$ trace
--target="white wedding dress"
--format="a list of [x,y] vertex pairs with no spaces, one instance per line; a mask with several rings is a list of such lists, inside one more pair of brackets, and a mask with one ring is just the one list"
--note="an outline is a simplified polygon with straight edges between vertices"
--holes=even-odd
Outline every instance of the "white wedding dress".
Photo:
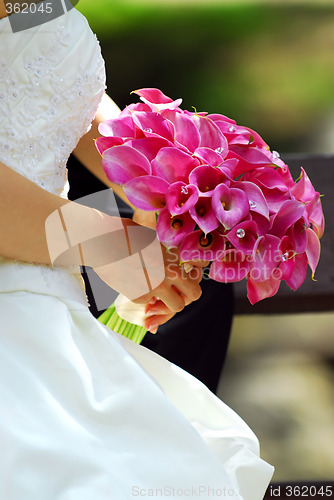
[[[272,476],[273,468],[260,459],[257,439],[241,418],[211,393],[197,380],[179,368],[146,349],[114,333],[94,319],[88,309],[81,279],[77,270],[22,263],[0,258],[0,436],[1,441],[0,500],[126,500],[138,496],[179,498],[185,496],[205,498],[229,497],[253,500],[261,499]],[[65,187],[67,158],[91,123],[105,88],[104,64],[98,43],[83,16],[74,9],[63,16],[38,27],[13,34],[7,17],[0,21],[0,161],[48,191],[60,195]]]

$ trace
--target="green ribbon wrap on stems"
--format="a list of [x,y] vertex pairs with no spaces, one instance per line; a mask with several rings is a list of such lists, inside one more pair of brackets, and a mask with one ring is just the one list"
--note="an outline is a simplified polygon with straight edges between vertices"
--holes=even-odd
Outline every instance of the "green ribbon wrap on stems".
[[107,326],[112,330],[122,335],[139,344],[141,343],[147,332],[143,325],[144,311],[145,305],[139,304],[135,304],[124,297],[120,295],[111,306],[102,313],[98,318],[101,323]]

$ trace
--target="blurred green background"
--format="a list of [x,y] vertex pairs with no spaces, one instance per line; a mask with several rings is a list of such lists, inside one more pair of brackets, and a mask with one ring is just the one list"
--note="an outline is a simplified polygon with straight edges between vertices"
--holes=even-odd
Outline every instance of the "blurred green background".
[[237,122],[254,128],[261,134],[273,149],[282,152],[334,152],[334,3],[317,0],[306,2],[286,1],[274,2],[210,0],[173,0],[80,0],[78,7],[86,16],[101,42],[107,66],[108,91],[121,108],[136,98],[129,95],[132,90],[142,87],[157,87],[173,98],[183,97],[183,106],[188,109],[195,105],[197,110],[222,113],[234,118]]
[[[334,153],[334,4],[332,0],[227,1],[222,0],[80,0],[77,7],[86,15],[101,44],[107,67],[108,92],[121,108],[138,99],[129,92],[140,87],[157,87],[173,98],[183,97],[183,108],[225,114],[259,132],[273,149],[283,153]],[[259,437],[263,457],[277,468],[274,479],[278,481],[334,479],[334,345],[333,341],[334,313],[315,314],[235,317],[227,364],[222,375],[218,395],[247,421]]]

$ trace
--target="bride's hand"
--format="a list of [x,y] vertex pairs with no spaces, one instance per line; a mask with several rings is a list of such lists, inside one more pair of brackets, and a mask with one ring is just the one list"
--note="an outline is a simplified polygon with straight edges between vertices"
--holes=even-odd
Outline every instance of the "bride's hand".
[[152,211],[146,211],[139,209],[135,209],[133,215],[132,220],[136,223],[140,225],[141,225],[155,229],[156,227],[156,213]]
[[154,298],[158,297],[173,313],[181,311],[187,305],[196,300],[200,297],[202,292],[199,284],[202,278],[202,265],[196,264],[190,272],[184,265],[180,265],[179,258],[178,249],[174,247],[167,250],[165,247],[161,246],[164,263],[164,271],[165,275],[161,283],[149,292],[132,300],[138,303],[147,304]]
[[[145,314],[144,327],[152,333],[156,333],[159,326],[169,321],[177,312],[171,310],[159,297],[153,297],[151,301],[146,305],[145,310]],[[208,261],[195,261],[191,262],[184,263],[184,269],[188,274],[191,273],[194,279],[199,283],[202,278],[202,268],[208,265]],[[185,305],[188,305],[190,302],[185,297]]]

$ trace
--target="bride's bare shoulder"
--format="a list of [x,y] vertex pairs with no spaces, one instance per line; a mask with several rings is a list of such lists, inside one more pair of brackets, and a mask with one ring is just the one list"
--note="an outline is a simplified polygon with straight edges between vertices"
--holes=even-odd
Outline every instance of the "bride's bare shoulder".
[[7,17],[7,12],[5,7],[5,3],[1,1],[0,2],[0,19],[5,18],[3,17]]

